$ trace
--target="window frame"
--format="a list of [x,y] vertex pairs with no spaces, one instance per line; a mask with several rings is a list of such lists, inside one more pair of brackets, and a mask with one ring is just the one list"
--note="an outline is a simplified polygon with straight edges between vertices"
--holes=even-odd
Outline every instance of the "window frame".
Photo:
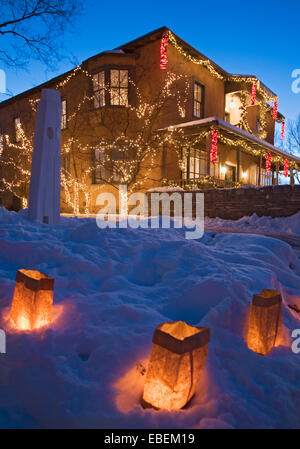
[[[194,79],[193,86],[193,117],[199,119],[205,118],[204,117],[204,108],[205,90],[205,86],[200,82],[196,79]],[[196,86],[200,87],[201,91],[201,101],[197,100],[195,94],[195,90]],[[195,106],[196,104],[200,104],[200,116],[196,115],[196,110]]]
[[[104,71],[105,99],[105,105],[95,108],[94,103],[94,98],[91,102],[91,110],[96,111],[105,107],[122,108],[126,108],[130,106],[134,106],[136,101],[135,94],[135,90],[133,85],[135,78],[135,66],[131,65],[113,64],[104,64],[90,71],[91,78],[99,72]],[[111,96],[110,73],[111,70],[124,70],[128,71],[128,105],[115,105],[111,103]],[[93,79],[91,79],[90,90],[91,96],[94,95],[93,84]]]
[[[128,107],[129,105],[129,71],[128,69],[118,68],[111,68],[109,71],[109,86],[110,102],[110,106],[119,106]],[[112,85],[112,73],[113,71],[118,72],[118,84],[116,85]],[[122,72],[127,72],[127,84],[126,86],[122,86],[121,73]],[[112,103],[113,96],[112,93],[113,90],[118,91],[117,95],[119,99],[119,103]],[[125,104],[120,103],[122,97],[121,93],[122,91],[126,91],[127,92],[126,97],[127,99],[127,103]]]
[[[107,104],[107,99],[106,78],[106,73],[105,69],[100,69],[92,73],[92,78],[91,82],[92,84],[93,104],[93,109],[97,110],[102,108],[106,106]],[[98,86],[101,86],[97,89],[94,89],[94,77],[98,75]],[[103,78],[104,82],[103,85],[99,85],[99,76],[102,72],[103,74]],[[93,96],[98,95],[99,95],[98,101],[99,105],[95,107],[95,102],[96,98]],[[103,100],[103,104],[101,104],[101,96]]]
[[[207,174],[207,150],[200,148],[189,148],[185,157],[185,170],[181,170],[181,175],[182,179],[187,180],[196,180],[208,175]],[[198,169],[195,168],[198,166]]]

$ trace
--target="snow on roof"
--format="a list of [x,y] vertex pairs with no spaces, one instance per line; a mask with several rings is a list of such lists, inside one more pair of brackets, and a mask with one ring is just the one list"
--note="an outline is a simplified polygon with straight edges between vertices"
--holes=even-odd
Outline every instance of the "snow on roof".
[[206,118],[182,123],[160,129],[159,131],[171,129],[191,127],[208,125],[215,122],[217,126],[235,134],[239,134],[240,136],[252,141],[253,142],[265,147],[271,150],[296,161],[296,162],[300,162],[300,158],[292,155],[286,152],[266,141],[248,132],[217,117],[210,117]]

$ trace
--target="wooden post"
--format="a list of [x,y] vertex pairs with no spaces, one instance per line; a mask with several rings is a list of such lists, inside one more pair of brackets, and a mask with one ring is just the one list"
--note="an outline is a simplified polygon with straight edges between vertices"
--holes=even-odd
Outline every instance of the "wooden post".
[[294,176],[293,169],[290,169],[290,185],[294,185]]
[[276,162],[276,185],[278,185],[278,181],[279,171],[279,162]]
[[260,154],[259,161],[259,166],[258,181],[258,186],[262,185],[261,184],[261,177],[262,161],[262,157]]
[[241,151],[239,148],[237,151],[237,177],[236,181],[239,182],[240,182],[240,163],[241,155]]
[[207,175],[210,176],[210,165],[211,163],[210,159],[211,141],[211,134],[208,134],[206,138],[206,143],[207,161]]

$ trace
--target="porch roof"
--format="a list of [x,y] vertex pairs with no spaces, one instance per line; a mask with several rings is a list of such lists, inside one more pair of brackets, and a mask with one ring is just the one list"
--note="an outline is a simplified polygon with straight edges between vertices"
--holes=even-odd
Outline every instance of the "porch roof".
[[211,126],[221,129],[233,137],[237,138],[241,138],[248,142],[252,146],[258,148],[263,148],[274,153],[278,155],[286,158],[295,162],[300,166],[300,158],[286,152],[266,141],[261,139],[260,138],[221,119],[216,117],[210,117],[202,119],[181,123],[161,129],[160,131],[173,129],[180,128],[189,128],[189,135],[199,135],[199,128],[209,129]]

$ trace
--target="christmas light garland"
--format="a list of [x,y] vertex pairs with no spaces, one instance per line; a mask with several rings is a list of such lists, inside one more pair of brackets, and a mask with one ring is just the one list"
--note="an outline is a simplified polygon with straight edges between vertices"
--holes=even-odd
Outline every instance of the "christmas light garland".
[[218,154],[217,150],[218,142],[218,131],[215,129],[213,129],[211,135],[211,145],[210,158],[212,163],[215,164],[217,163],[218,159]]
[[288,177],[289,173],[289,163],[288,159],[285,159],[284,166],[284,176],[287,177]]
[[273,112],[273,117],[275,121],[277,120],[278,116],[278,103],[277,99],[274,103]]
[[286,139],[285,138],[285,123],[283,120],[282,124],[281,137],[282,140]]
[[256,97],[257,86],[256,83],[254,83],[252,84],[251,97],[251,105],[255,105]]
[[269,151],[266,155],[266,164],[265,169],[266,167],[266,172],[267,174],[271,173],[272,161],[272,156],[270,152]]

